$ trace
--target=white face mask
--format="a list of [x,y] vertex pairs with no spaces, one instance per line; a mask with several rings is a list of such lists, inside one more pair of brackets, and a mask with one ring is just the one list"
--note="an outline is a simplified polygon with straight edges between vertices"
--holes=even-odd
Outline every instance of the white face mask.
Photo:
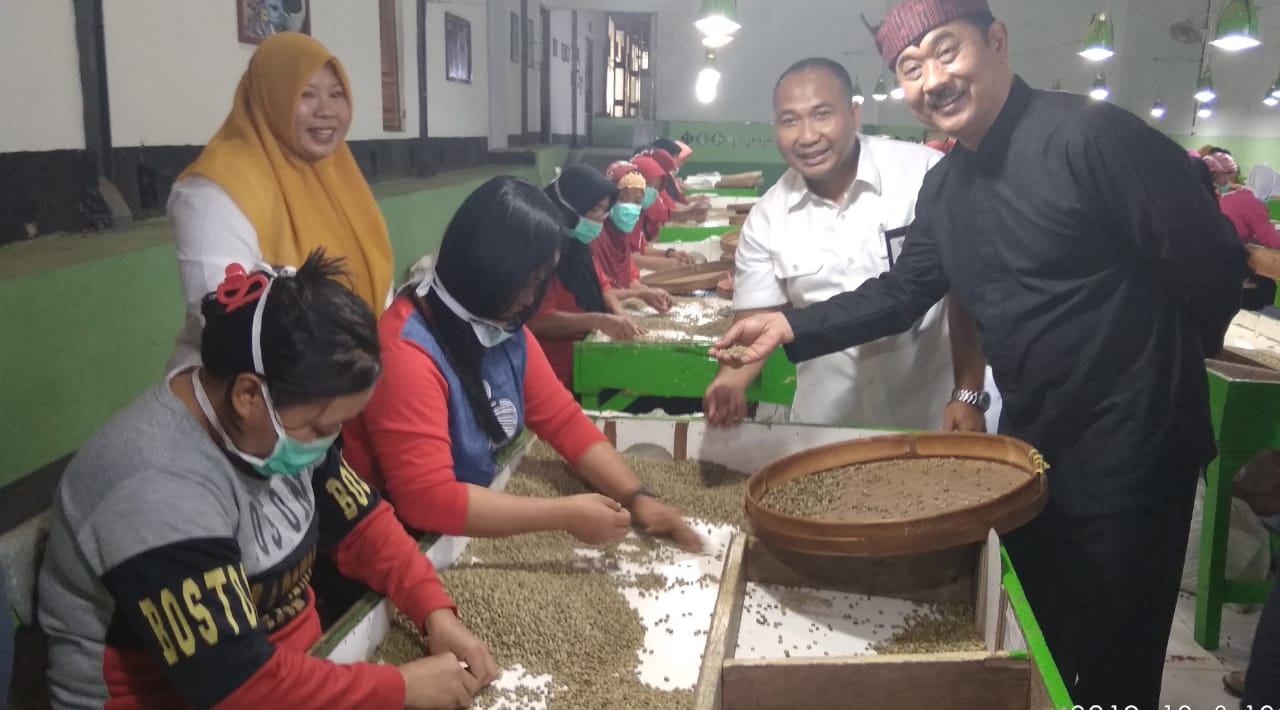
[[425,296],[428,290],[434,290],[444,305],[459,318],[465,321],[471,326],[478,341],[484,348],[491,348],[501,344],[515,335],[519,328],[476,316],[471,313],[447,291],[437,276],[433,274],[431,279],[423,281],[415,292],[420,296]]

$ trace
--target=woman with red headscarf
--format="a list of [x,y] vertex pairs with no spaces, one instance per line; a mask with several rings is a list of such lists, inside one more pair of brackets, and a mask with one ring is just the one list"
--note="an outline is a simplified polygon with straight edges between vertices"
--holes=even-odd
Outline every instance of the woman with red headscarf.
[[658,271],[692,265],[694,260],[691,254],[673,248],[657,249],[652,246],[658,239],[662,227],[672,219],[672,214],[665,191],[667,173],[659,163],[650,156],[644,155],[632,158],[632,164],[646,183],[641,203],[642,214],[639,227],[629,235],[629,244],[636,264],[641,268]]
[[1235,180],[1239,172],[1238,164],[1230,154],[1223,152],[1214,152],[1203,157],[1219,194],[1220,207],[1223,213],[1231,222],[1241,239],[1247,244],[1255,244],[1272,249],[1280,249],[1280,235],[1270,220],[1269,210],[1252,191],[1237,184]]
[[670,296],[665,290],[649,288],[640,282],[639,269],[633,257],[631,245],[634,234],[640,231],[643,212],[642,203],[645,199],[646,181],[633,164],[625,161],[617,161],[607,168],[606,175],[618,188],[618,193],[599,236],[589,244],[598,272],[612,289],[629,289],[642,292],[641,297],[659,310],[668,310],[671,306]]

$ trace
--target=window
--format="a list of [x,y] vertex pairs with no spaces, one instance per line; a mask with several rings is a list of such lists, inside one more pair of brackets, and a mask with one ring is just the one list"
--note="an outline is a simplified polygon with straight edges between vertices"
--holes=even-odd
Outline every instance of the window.
[[649,71],[650,58],[647,43],[649,15],[633,14],[629,15],[610,15],[609,22],[610,49],[606,77],[606,112],[613,117],[635,117],[641,115],[642,100]]
[[403,131],[403,116],[401,100],[399,46],[399,38],[396,0],[379,0],[379,10],[383,119],[383,128],[387,131]]

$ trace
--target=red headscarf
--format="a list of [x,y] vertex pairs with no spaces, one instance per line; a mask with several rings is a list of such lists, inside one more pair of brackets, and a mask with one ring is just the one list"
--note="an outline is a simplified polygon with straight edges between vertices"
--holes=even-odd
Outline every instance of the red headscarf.
[[[630,235],[621,232],[610,217],[605,219],[602,234],[590,243],[590,248],[597,267],[614,288],[626,288],[630,285],[634,271],[634,266],[631,256]],[[637,166],[625,161],[617,161],[606,168],[606,176],[615,184],[620,184],[624,177],[637,172]],[[632,233],[641,232],[643,219],[640,221]]]

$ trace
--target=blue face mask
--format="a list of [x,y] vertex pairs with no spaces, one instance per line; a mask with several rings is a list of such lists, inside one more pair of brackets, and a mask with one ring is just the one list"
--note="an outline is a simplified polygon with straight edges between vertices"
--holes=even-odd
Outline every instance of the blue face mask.
[[644,193],[643,200],[641,205],[642,209],[648,209],[658,198],[658,192],[656,188],[651,187],[647,187]]
[[641,216],[642,209],[640,205],[631,203],[617,203],[612,208],[610,212],[610,218],[615,226],[623,232],[628,234],[633,231],[638,223]]
[[246,462],[259,474],[265,476],[295,476],[312,467],[322,461],[337,438],[338,433],[306,442],[289,437],[283,427],[265,384],[259,384],[277,438],[272,453],[264,459],[243,452],[236,447],[220,423],[203,387],[197,370],[192,376],[194,393],[202,411],[221,437],[225,448]]
[[598,237],[601,232],[603,227],[602,223],[589,220],[584,217],[581,217],[571,234],[575,239],[584,244],[589,244]]
[[1232,186],[1228,183],[1217,188],[1219,193],[1222,195],[1226,195],[1232,191]]

